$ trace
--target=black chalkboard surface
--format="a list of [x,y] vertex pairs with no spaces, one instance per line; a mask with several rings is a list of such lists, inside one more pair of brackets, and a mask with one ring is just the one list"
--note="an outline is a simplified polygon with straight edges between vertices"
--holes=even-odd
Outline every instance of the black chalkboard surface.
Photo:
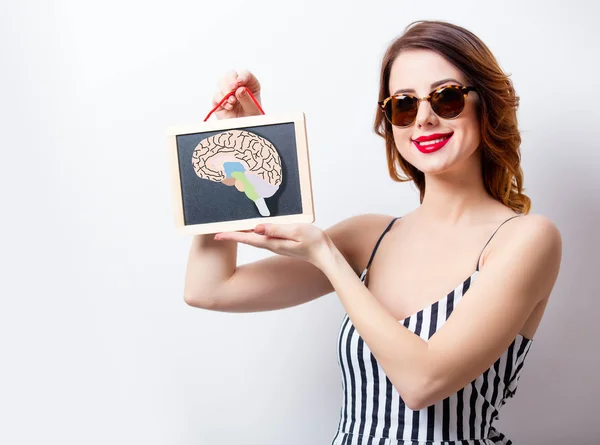
[[176,227],[181,234],[198,234],[251,229],[261,222],[286,223],[314,223],[314,214],[306,132],[305,117],[303,113],[267,115],[221,120],[184,127],[172,127],[168,132],[168,141]]

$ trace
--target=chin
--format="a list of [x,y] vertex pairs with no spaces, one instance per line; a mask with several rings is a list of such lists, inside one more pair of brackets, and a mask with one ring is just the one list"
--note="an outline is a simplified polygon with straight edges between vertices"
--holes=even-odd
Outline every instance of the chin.
[[414,166],[426,175],[436,175],[448,172],[448,171],[452,170],[453,164],[448,164],[432,165],[428,163],[427,165],[416,165]]
[[408,156],[400,151],[401,156],[410,164],[425,174],[434,174],[441,173],[448,170],[456,162],[452,162],[447,156],[440,152],[438,153],[428,155],[420,156],[414,153],[408,153]]
[[422,154],[411,145],[406,151],[399,151],[401,156],[409,163],[420,171],[427,175],[437,175],[466,168],[474,168],[481,163],[478,155],[477,145],[473,144],[474,148],[471,150],[460,150],[459,152],[452,150],[452,146],[447,146],[436,152],[428,154]]

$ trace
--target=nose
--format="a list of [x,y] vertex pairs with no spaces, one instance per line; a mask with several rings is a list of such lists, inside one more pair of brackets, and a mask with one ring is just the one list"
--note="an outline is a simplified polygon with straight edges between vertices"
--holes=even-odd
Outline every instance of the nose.
[[437,125],[438,121],[437,115],[433,111],[430,103],[426,100],[421,100],[419,104],[418,111],[416,119],[416,123],[419,127],[432,126]]

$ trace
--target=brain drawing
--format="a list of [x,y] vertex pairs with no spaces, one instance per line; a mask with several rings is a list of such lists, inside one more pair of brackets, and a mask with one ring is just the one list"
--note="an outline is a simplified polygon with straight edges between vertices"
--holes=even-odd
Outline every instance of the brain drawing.
[[200,178],[216,182],[220,182],[228,186],[235,186],[238,191],[244,192],[247,197],[254,202],[261,216],[271,216],[264,199],[273,196],[283,181],[281,161],[278,152],[271,142],[251,132],[243,130],[228,130],[202,140],[195,148],[192,157],[193,168]]

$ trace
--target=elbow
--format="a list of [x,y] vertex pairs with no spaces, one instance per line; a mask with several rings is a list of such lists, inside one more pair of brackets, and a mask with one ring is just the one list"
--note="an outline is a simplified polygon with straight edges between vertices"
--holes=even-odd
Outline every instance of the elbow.
[[422,392],[415,390],[410,394],[403,398],[406,406],[411,410],[415,411],[419,411],[433,404],[429,402],[429,398]]
[[401,395],[406,406],[413,411],[418,411],[428,407],[438,402],[437,396],[438,392],[434,389],[438,386],[423,375],[418,378],[413,380],[413,381],[409,388],[405,388]]
[[407,407],[411,410],[418,411],[426,407],[424,394],[421,388],[414,387],[409,390],[405,390],[401,395],[402,399]]
[[416,410],[421,410],[437,403],[443,400],[460,389],[461,388],[454,389],[451,387],[448,381],[433,380],[421,387],[411,395],[410,400],[412,406],[411,409]]
[[192,307],[197,308],[212,310],[214,307],[214,299],[202,296],[190,291],[186,289],[184,292],[184,301],[187,305]]

